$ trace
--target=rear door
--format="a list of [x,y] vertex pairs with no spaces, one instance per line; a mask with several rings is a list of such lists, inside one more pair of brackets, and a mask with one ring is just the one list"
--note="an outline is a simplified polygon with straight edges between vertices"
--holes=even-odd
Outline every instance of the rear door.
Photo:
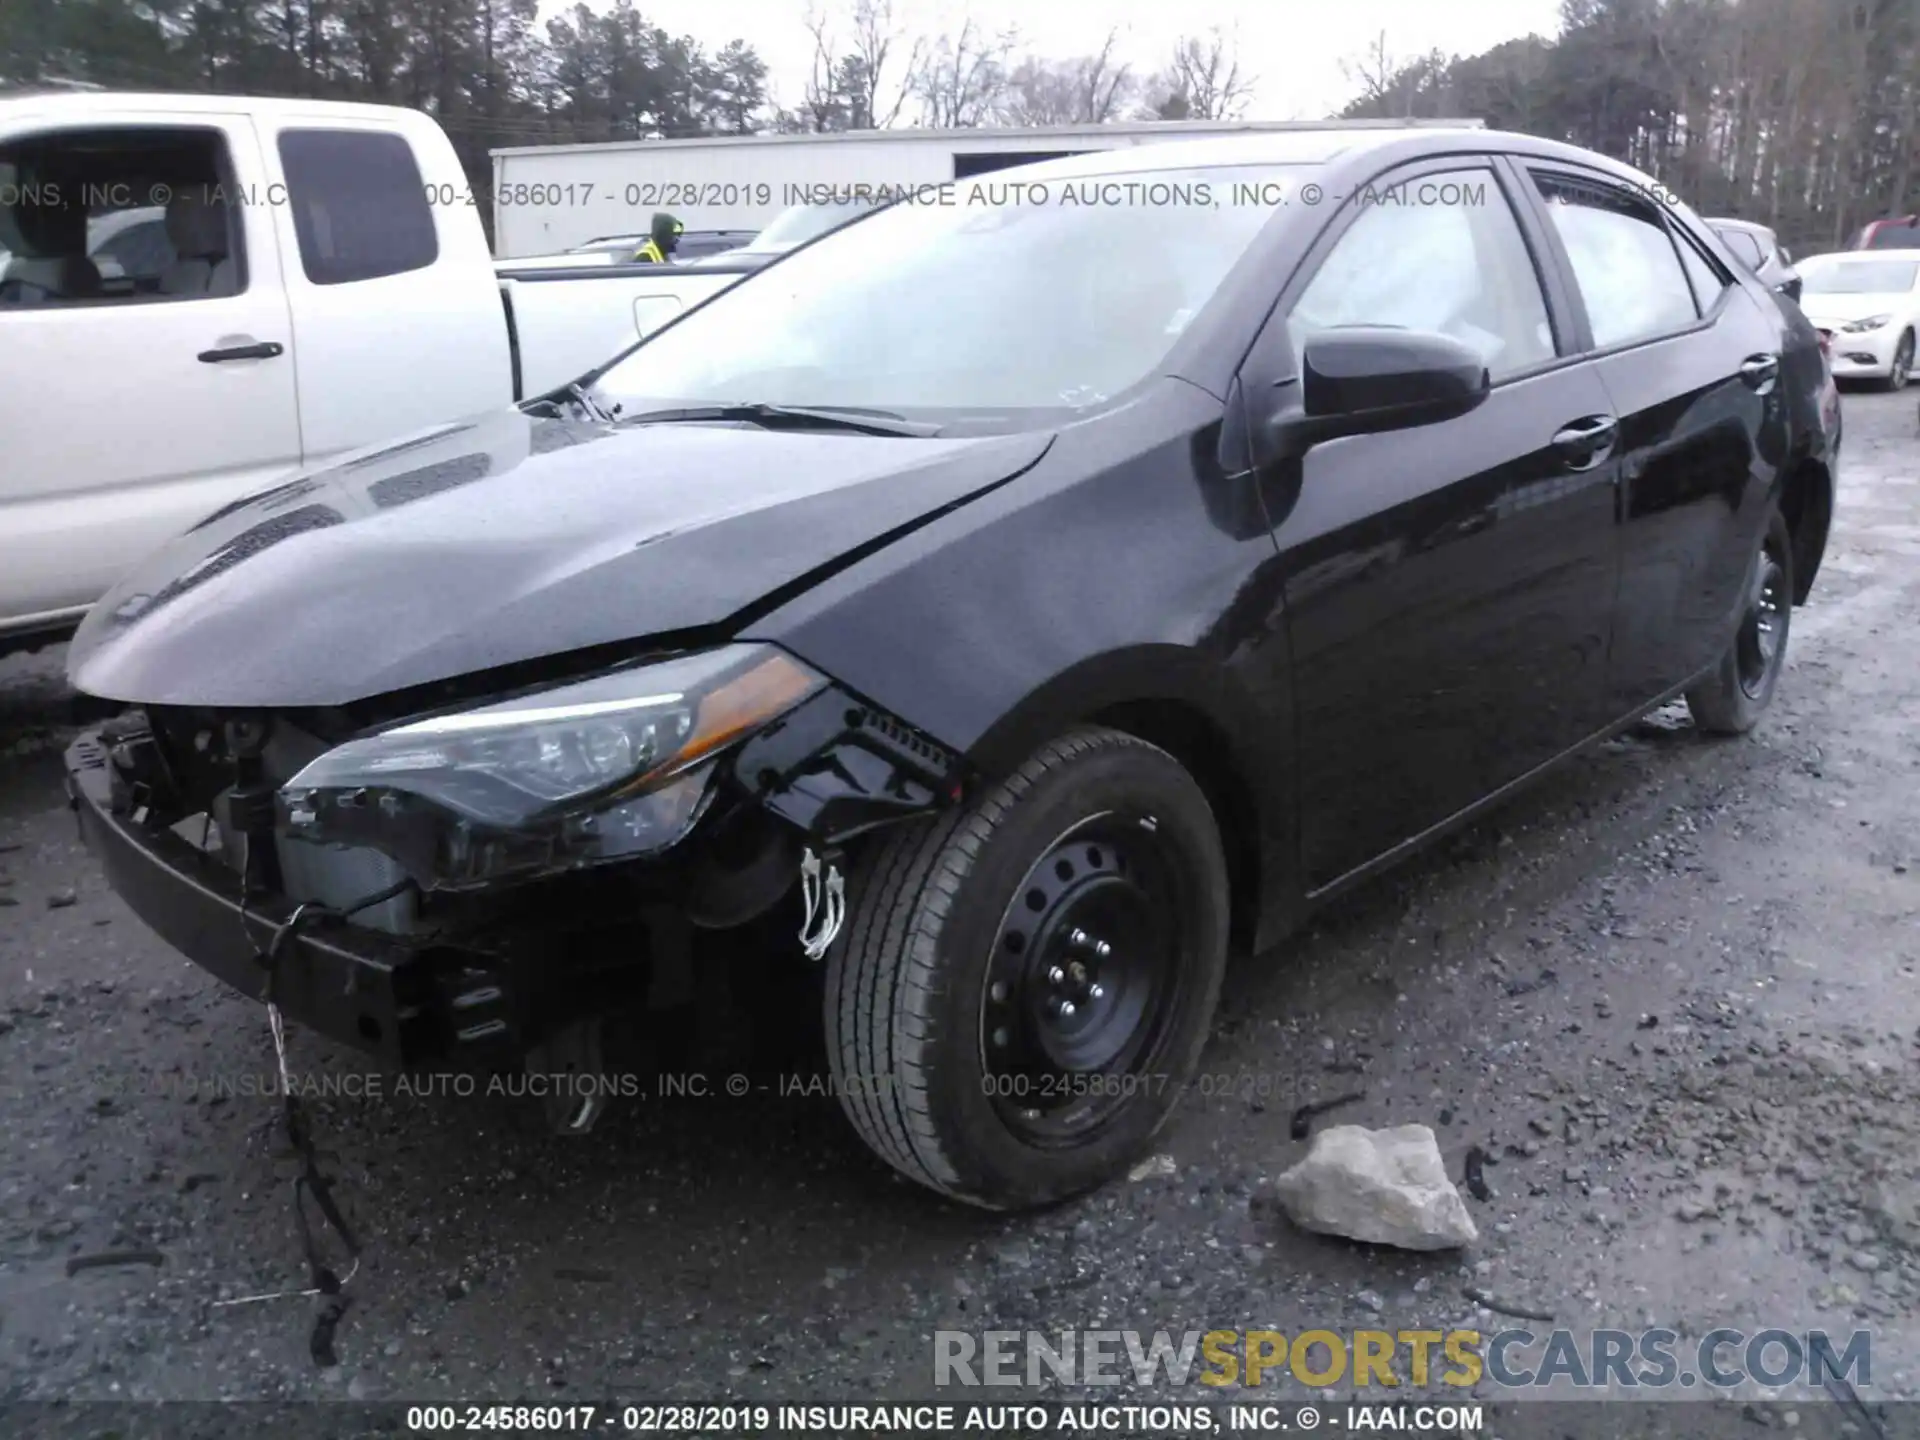
[[272,213],[278,227],[297,342],[302,422],[307,461],[511,403],[513,393],[507,325],[482,227],[452,149],[428,121],[407,125],[381,118],[274,111],[262,116],[262,146],[275,183]]
[[1346,204],[1295,279],[1241,378],[1246,396],[1288,394],[1305,341],[1319,328],[1386,324],[1444,332],[1478,347],[1487,358],[1493,393],[1474,413],[1441,424],[1329,442],[1263,471],[1262,486],[1283,564],[1295,692],[1302,856],[1309,889],[1321,890],[1561,753],[1600,723],[1615,563],[1609,399],[1590,366],[1571,359],[1549,300],[1553,272],[1542,264],[1536,215],[1514,206],[1510,186],[1489,160],[1457,157],[1395,172]]
[[1592,359],[1620,421],[1620,579],[1607,708],[1622,715],[1658,699],[1715,662],[1729,642],[1765,519],[1770,490],[1787,446],[1786,412],[1778,391],[1781,325],[1775,302],[1738,284],[1662,205],[1609,176],[1573,167],[1529,163],[1522,167],[1545,212],[1555,258],[1575,304],[1578,341]]
[[[179,207],[193,190],[203,205],[196,247],[210,250],[197,266],[176,266],[172,244],[97,257],[98,289],[78,284],[68,293],[14,291],[0,307],[0,627],[23,628],[91,604],[139,558],[220,506],[296,466],[302,458],[290,326],[270,211],[234,202],[260,187],[261,161],[253,123],[243,112],[179,115],[156,109],[116,113],[111,125],[30,128],[0,137],[0,204],[46,207],[39,217],[19,216],[49,253],[81,254],[88,221],[98,233],[111,217],[135,209]],[[214,284],[211,248],[223,239],[224,263]]]

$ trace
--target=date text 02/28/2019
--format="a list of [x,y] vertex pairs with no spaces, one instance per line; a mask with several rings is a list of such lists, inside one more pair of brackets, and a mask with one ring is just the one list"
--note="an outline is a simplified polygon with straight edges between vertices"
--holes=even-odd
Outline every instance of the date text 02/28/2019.
[[1347,1430],[1393,1429],[1462,1434],[1479,1433],[1485,1422],[1480,1405],[1410,1405],[1346,1406],[1344,1418],[1313,1405],[1208,1405],[984,1406],[854,1404],[850,1405],[574,1405],[412,1406],[406,1412],[408,1428],[415,1433],[525,1432],[744,1433],[824,1431],[838,1435],[905,1432],[942,1433],[973,1430],[1134,1429],[1143,1424],[1164,1433],[1203,1434],[1219,1432],[1313,1432],[1329,1422]]
[[497,1432],[517,1434],[529,1432],[592,1433],[613,1430],[635,1433],[733,1431],[757,1434],[772,1427],[775,1417],[772,1407],[741,1405],[569,1405],[410,1405],[405,1416],[407,1429],[415,1434]]
[[[558,181],[550,182],[511,182],[495,188],[493,202],[504,208],[580,208],[596,203],[641,208],[744,207],[770,208],[779,197],[775,187],[768,182],[744,183],[652,181],[617,185]],[[473,193],[452,185],[427,185],[427,200],[434,205],[475,204]]]

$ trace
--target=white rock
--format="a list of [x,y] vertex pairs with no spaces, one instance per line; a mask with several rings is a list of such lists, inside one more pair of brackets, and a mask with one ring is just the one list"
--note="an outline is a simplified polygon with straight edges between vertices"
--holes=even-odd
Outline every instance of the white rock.
[[1129,1179],[1134,1182],[1138,1182],[1150,1179],[1173,1177],[1177,1172],[1177,1165],[1171,1156],[1164,1154],[1156,1154],[1145,1159],[1135,1165],[1129,1173]]
[[1331,1127],[1316,1134],[1308,1155],[1275,1181],[1276,1199],[1289,1218],[1302,1229],[1413,1250],[1428,1251],[1455,1248],[1478,1241],[1478,1233],[1462,1198],[1449,1179],[1432,1130],[1422,1124],[1377,1131],[1350,1125]]

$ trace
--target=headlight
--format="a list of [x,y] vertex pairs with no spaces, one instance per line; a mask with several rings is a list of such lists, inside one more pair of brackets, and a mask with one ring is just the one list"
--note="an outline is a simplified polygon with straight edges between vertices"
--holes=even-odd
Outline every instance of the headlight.
[[1849,322],[1840,328],[1846,333],[1865,333],[1880,329],[1889,324],[1893,317],[1889,314],[1881,314]]
[[411,722],[345,743],[314,760],[281,788],[277,810],[282,833],[308,841],[372,846],[393,856],[424,886],[450,889],[652,853],[675,843],[690,829],[707,801],[717,753],[784,713],[825,685],[821,676],[770,645],[737,645],[616,672],[482,707]]

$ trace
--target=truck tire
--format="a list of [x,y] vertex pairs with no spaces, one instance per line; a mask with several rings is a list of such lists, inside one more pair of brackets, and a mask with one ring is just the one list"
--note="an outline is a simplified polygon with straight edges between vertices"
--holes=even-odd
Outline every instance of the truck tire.
[[1710,734],[1727,735],[1744,734],[1756,725],[1769,704],[1785,661],[1793,607],[1794,583],[1791,534],[1776,505],[1750,568],[1746,598],[1733,638],[1714,672],[1686,692],[1685,699],[1698,729]]
[[1130,734],[1083,728],[1044,745],[1004,781],[966,805],[885,834],[853,868],[848,929],[829,953],[825,1002],[829,1062],[842,1105],[863,1141],[904,1176],[953,1198],[1001,1211],[1050,1204],[1100,1184],[1137,1156],[1166,1121],[1199,1061],[1219,994],[1228,940],[1228,872],[1215,818],[1200,785],[1168,754]]

